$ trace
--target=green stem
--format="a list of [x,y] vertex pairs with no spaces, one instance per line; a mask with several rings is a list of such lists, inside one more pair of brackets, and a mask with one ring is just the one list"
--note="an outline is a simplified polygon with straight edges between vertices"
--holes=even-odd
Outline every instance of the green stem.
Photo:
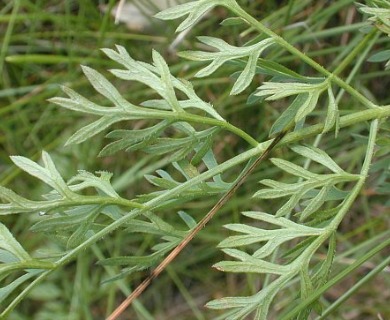
[[197,123],[210,125],[220,127],[231,132],[236,135],[240,137],[250,144],[251,146],[255,147],[260,143],[244,131],[237,127],[236,127],[228,122],[212,118],[199,116],[197,115],[186,113],[177,113],[176,119],[180,121],[185,121],[191,123]]
[[379,120],[377,119],[372,122],[371,126],[366,155],[362,168],[360,175],[361,176],[357,183],[348,197],[340,210],[329,226],[329,228],[332,232],[336,230],[343,219],[359,194],[368,176],[369,169],[373,158],[376,139],[377,134],[379,127]]
[[80,205],[84,205],[97,204],[105,206],[110,205],[116,205],[131,208],[144,208],[144,205],[140,203],[126,199],[122,198],[107,197],[97,196],[81,196],[71,200],[66,200],[63,202],[59,202],[58,200],[50,201],[42,201],[43,206],[47,206],[43,209],[49,209],[61,206],[62,207],[70,207]]
[[[156,111],[156,110],[146,112],[143,109],[139,115],[146,119],[164,119],[172,121],[182,121],[190,123],[196,123],[206,125],[219,127],[228,131],[229,131],[247,141],[251,146],[255,147],[260,143],[256,140],[240,128],[236,127],[225,120],[221,120],[213,118],[201,116],[195,114],[191,114],[186,112],[176,112],[160,110]],[[134,117],[135,112],[129,113],[130,117]],[[123,119],[126,119],[127,114],[125,112],[123,115]]]
[[333,74],[302,52],[296,48],[277,34],[263,25],[244,10],[236,3],[228,8],[237,15],[245,20],[254,28],[258,31],[267,35],[273,39],[277,43],[294,55],[298,57],[303,61],[325,76],[332,79],[332,81],[338,85],[359,101],[364,105],[369,108],[376,108],[377,106],[359,92],[357,91],[347,83],[336,75]]
[[[174,188],[169,190],[144,204],[144,209],[135,209],[98,232],[77,247],[73,249],[60,259],[56,263],[57,268],[67,264],[74,259],[77,255],[102,238],[117,229],[130,220],[150,210],[156,209],[161,204],[168,200],[173,198],[189,188],[201,182],[211,178],[256,156],[263,153],[272,142],[273,138],[259,144],[255,147],[234,157],[215,167],[193,178]],[[346,127],[364,121],[383,118],[390,116],[390,105],[383,107],[357,112],[351,115],[347,115],[340,118],[340,127]],[[288,134],[274,147],[276,148],[298,142],[305,138],[318,134],[323,131],[323,124],[319,124],[294,132]],[[21,292],[0,315],[0,318],[4,317],[10,313],[35,285],[42,281],[54,270],[50,270],[44,272],[40,275]]]
[[[378,108],[361,111],[348,115],[346,115],[340,118],[340,128],[351,126],[351,125],[370,120],[386,118],[390,116],[390,105],[386,105],[388,106],[378,107]],[[307,137],[310,137],[323,131],[324,124],[317,124],[288,134],[277,146],[287,145],[301,140]]]

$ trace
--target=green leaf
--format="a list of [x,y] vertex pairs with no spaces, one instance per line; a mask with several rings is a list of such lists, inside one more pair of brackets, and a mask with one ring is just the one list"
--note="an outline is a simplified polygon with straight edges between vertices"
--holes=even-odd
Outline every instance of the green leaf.
[[39,179],[50,186],[63,196],[71,198],[73,194],[66,184],[57,170],[50,156],[46,151],[42,151],[42,158],[44,167],[41,166],[29,159],[21,156],[11,156],[11,160],[20,168],[24,171],[35,177]]
[[98,263],[101,265],[108,266],[142,266],[143,269],[148,268],[156,264],[161,258],[162,254],[158,252],[157,252],[147,256],[124,256],[109,258],[102,260],[101,259]]
[[308,79],[308,78],[299,74],[280,64],[274,61],[260,58],[258,60],[258,67],[257,69],[259,73],[266,74],[273,76],[274,83],[275,82],[281,82],[287,80],[299,80],[304,81]]
[[131,80],[143,83],[156,91],[160,96],[164,96],[164,89],[161,84],[161,80],[157,74],[157,70],[156,67],[140,61],[136,61],[129,55],[124,47],[116,45],[118,52],[111,49],[106,48],[102,50],[105,54],[113,60],[121,64],[125,67],[125,70],[117,69],[111,69],[110,72],[117,77],[124,80]]
[[4,264],[0,264],[0,278],[9,274],[13,272],[18,271],[29,269],[45,269],[49,270],[55,268],[56,266],[55,264],[47,261],[41,261],[33,259],[29,259],[31,260],[25,260],[23,261]]
[[[322,133],[326,133],[327,132],[336,124],[338,124],[338,119],[339,117],[338,107],[333,94],[332,88],[329,85],[328,90],[328,107],[327,114],[323,131]],[[338,125],[335,127],[336,137],[339,130],[339,129]]]
[[152,145],[145,147],[143,151],[151,154],[160,155],[167,153],[170,153],[177,150],[184,150],[186,155],[192,150],[198,142],[192,137],[185,137],[183,138],[160,138],[156,139],[156,143]]
[[304,264],[306,265],[301,268],[300,276],[301,282],[301,296],[302,300],[303,300],[310,296],[310,295],[313,291],[313,286],[312,282],[310,278],[309,272],[309,268],[308,264]]
[[150,175],[145,175],[145,177],[148,181],[154,185],[164,189],[171,189],[176,187],[180,184],[172,179],[172,178],[168,180],[165,178],[160,178]]
[[[89,187],[93,187],[96,189],[102,191],[106,195],[113,198],[121,198],[116,192],[112,186],[110,182],[111,176],[112,178],[112,173],[101,171],[95,172],[100,176],[97,176],[87,171],[83,170],[79,170],[78,174],[69,180],[68,184],[72,191],[79,191]],[[75,182],[81,182],[76,184]]]
[[80,129],[71,136],[67,141],[65,145],[76,144],[81,143],[103,131],[115,123],[126,120],[131,119],[131,117],[126,119],[125,117],[118,115],[110,116],[103,117],[96,121]]
[[291,119],[291,115],[295,113],[294,121],[297,123],[304,119],[316,106],[320,95],[329,85],[327,80],[323,80],[322,82],[316,83],[285,82],[265,82],[257,89],[259,90],[255,95],[262,97],[266,97],[265,100],[275,100],[287,97],[293,95],[301,95],[299,109],[298,106],[298,99],[296,99],[290,107],[288,112],[279,122],[277,128],[272,130],[272,133],[283,130],[281,123],[285,126],[288,126]]
[[75,248],[81,244],[88,238],[93,235],[92,231],[88,236],[88,232],[91,228],[91,223],[84,223],[80,225],[79,225],[76,230],[68,239],[66,243],[66,247],[68,251],[69,250]]
[[276,217],[273,215],[267,213],[255,211],[246,211],[241,213],[243,214],[243,215],[253,219],[259,220],[272,224],[283,227],[290,228],[296,228],[298,225],[290,220],[282,217]]
[[33,225],[30,230],[34,232],[41,232],[52,233],[61,230],[69,229],[74,230],[78,226],[84,222],[88,217],[97,207],[96,205],[86,205],[88,206],[77,207],[65,211],[64,213],[51,215],[43,218]]
[[272,158],[271,161],[272,163],[281,169],[293,175],[304,178],[305,179],[314,179],[319,178],[319,175],[311,172],[291,162],[282,159]]
[[106,156],[114,154],[120,150],[133,151],[138,150],[153,143],[162,132],[171,125],[171,121],[164,120],[159,123],[151,127],[139,130],[115,130],[110,132],[106,137],[118,140],[105,146],[99,154],[99,156]]
[[14,280],[9,284],[0,288],[0,304],[2,304],[8,296],[14,292],[19,286],[36,275],[42,272],[41,270],[29,270],[31,271],[27,273]]
[[267,273],[280,275],[288,272],[290,266],[284,266],[277,264],[258,259],[251,259],[251,261],[244,261],[246,262],[241,261],[237,262],[233,261],[222,261],[212,266],[220,271],[224,272],[241,273],[256,273],[260,274]]
[[188,98],[188,100],[180,101],[179,102],[183,109],[188,108],[194,108],[205,111],[207,113],[211,116],[217,119],[223,121],[227,121],[221,117],[216,111],[211,104],[204,101],[198,97],[194,89],[192,83],[184,79],[174,79],[175,87],[179,90],[183,92]]
[[[205,102],[196,95],[191,83],[183,79],[178,79],[172,76],[166,63],[162,57],[156,52],[152,53],[155,65],[148,64],[144,62],[136,61],[129,55],[124,47],[116,45],[117,51],[110,49],[102,49],[107,56],[125,67],[125,70],[110,70],[116,77],[126,80],[131,80],[143,83],[157,92],[164,100],[149,100],[143,103],[144,108],[132,106],[132,112],[128,110],[128,114],[132,114],[134,119],[136,119],[135,114],[140,118],[152,118],[153,116],[148,109],[173,110],[176,114],[186,108],[196,108],[204,111],[218,120],[225,121],[214,109],[211,104]],[[178,100],[175,94],[175,88],[186,95],[188,99]],[[154,118],[161,119],[161,113],[158,113]],[[172,115],[171,119],[175,118]]]
[[293,95],[308,93],[309,95],[313,95],[314,92],[319,93],[326,89],[327,85],[327,80],[319,83],[313,84],[294,82],[264,82],[258,89],[259,91],[255,94],[258,96],[267,96],[266,100],[276,100],[287,97]]
[[309,203],[305,209],[300,213],[300,220],[303,221],[305,220],[322,206],[325,201],[328,194],[330,190],[330,186],[326,185],[321,190]]
[[230,60],[248,57],[246,66],[237,79],[231,91],[230,95],[235,95],[240,93],[248,87],[256,73],[257,61],[261,53],[267,48],[274,43],[274,40],[267,38],[253,45],[245,47],[235,47],[218,38],[202,36],[203,37],[198,37],[199,41],[218,50],[217,52],[189,51],[181,52],[179,55],[183,58],[196,61],[211,61],[210,64],[196,73],[195,77],[203,77],[208,76],[214,72],[225,63]]
[[289,219],[281,217],[277,217],[273,215],[262,212],[252,211],[244,212],[242,214],[253,219],[259,220],[278,226],[298,232],[300,232],[301,237],[302,236],[320,235],[323,231],[321,228],[314,228],[297,223],[294,222]]
[[276,136],[278,134],[286,129],[288,129],[294,122],[295,117],[299,109],[304,103],[308,98],[308,94],[306,93],[301,93],[303,94],[298,94],[297,96],[287,109],[284,111],[274,123],[271,128],[269,136],[272,137]]
[[66,245],[66,247],[68,250],[76,247],[83,243],[84,241],[94,234],[92,225],[95,220],[100,213],[102,208],[102,206],[97,206],[91,210],[88,214],[84,220],[77,228],[68,239]]
[[32,207],[33,202],[16,194],[16,193],[11,190],[4,187],[0,186],[0,198],[10,203],[0,203],[0,215],[5,215],[23,212],[29,212]]
[[196,1],[191,1],[191,2],[178,5],[169,8],[159,12],[154,16],[157,18],[163,20],[173,20],[189,14],[194,10],[196,10]]
[[295,116],[295,123],[297,123],[302,120],[315,109],[316,106],[320,95],[322,93],[319,91],[311,91],[313,92],[309,92],[307,99],[298,110]]
[[231,95],[236,95],[240,93],[246,89],[250,84],[256,72],[257,60],[258,59],[261,52],[259,51],[258,51],[253,54],[249,55],[248,60],[248,61],[245,68],[240,75],[234,84],[234,85],[231,91]]
[[289,215],[293,209],[297,206],[301,198],[303,197],[304,193],[301,189],[300,192],[299,192],[295,194],[281,207],[278,210],[275,214],[276,217],[280,217]]
[[185,223],[188,227],[190,229],[192,229],[196,227],[197,225],[197,223],[193,217],[188,214],[184,211],[180,210],[178,213],[178,214],[180,217]]
[[[331,186],[325,198],[325,201],[342,200],[346,198],[350,192],[348,191],[343,191],[339,189],[334,186]],[[312,198],[314,197],[318,194],[318,190],[313,189],[308,192],[307,193],[308,198]],[[308,204],[304,202],[303,204],[306,205]],[[352,178],[351,180],[348,181],[352,181]]]
[[[310,296],[313,292],[313,285],[311,279],[310,279],[308,262],[301,268],[300,273],[301,295],[301,299],[303,300]],[[297,318],[297,320],[304,320],[308,318],[311,312],[313,306],[309,306],[300,312],[300,313]]]
[[62,86],[63,92],[67,94],[71,99],[58,97],[52,98],[47,101],[49,101],[67,109],[79,112],[104,116],[107,115],[111,115],[113,111],[113,108],[109,108],[98,105],[87,99],[68,87]]
[[373,15],[367,20],[373,22],[377,28],[389,36],[390,36],[390,7],[388,3],[388,1],[376,1],[370,5],[374,5],[372,7],[368,6],[360,5],[358,10],[366,14]]
[[173,111],[178,112],[184,112],[178,101],[175,94],[174,87],[171,80],[171,76],[168,65],[160,54],[154,49],[152,55],[154,64],[158,71],[161,76],[161,83],[164,88],[164,91],[166,95],[166,99]]
[[[218,247],[225,248],[231,248],[248,245],[259,242],[269,241],[278,238],[281,243],[300,237],[308,236],[322,232],[317,230],[307,230],[309,231],[299,230],[285,229],[267,230],[251,227],[244,225],[225,225],[225,227],[231,230],[239,232],[248,233],[245,235],[230,236],[219,243]],[[253,232],[245,230],[249,228],[254,228]]]
[[340,173],[341,174],[346,172],[338,166],[327,153],[322,150],[312,146],[294,146],[290,148],[295,152],[306,158],[310,159],[316,162],[321,164],[326,167],[332,171],[336,173]]
[[246,21],[240,17],[231,17],[224,19],[220,24],[220,25],[225,26],[234,26],[238,25],[247,24],[247,21]]
[[263,245],[253,253],[253,257],[259,259],[263,259],[269,256],[274,253],[276,249],[282,245],[284,243],[291,240],[292,239],[286,238],[273,238],[275,239],[270,239],[268,242]]
[[[228,320],[243,319],[247,319],[253,311],[256,311],[255,319],[260,320],[266,320],[269,308],[275,296],[280,290],[280,289],[286,285],[288,278],[280,277],[270,285],[262,289],[262,291],[251,296],[239,297],[227,297],[211,301],[206,304],[206,307],[213,309],[233,309],[225,314],[225,318]],[[252,314],[250,318],[254,318]]]
[[213,136],[211,133],[207,138],[196,147],[195,148],[195,153],[191,160],[191,164],[195,166],[199,164],[205,158],[208,153],[212,152],[211,147],[212,149]]
[[228,255],[238,260],[244,261],[251,260],[252,258],[252,256],[245,252],[240,250],[234,249],[223,249],[223,252]]
[[206,306],[207,308],[219,310],[235,308],[241,308],[246,306],[250,303],[252,302],[253,303],[255,299],[254,298],[250,299],[252,297],[227,297],[219,299],[213,300],[207,303]]
[[132,108],[132,105],[126,100],[121,95],[117,90],[105,77],[95,70],[89,67],[85,66],[81,66],[84,73],[95,90],[110,100],[116,106],[124,110],[128,107]]
[[390,59],[390,50],[383,50],[374,54],[370,57],[367,60],[367,61],[372,62],[381,62],[386,61]]
[[32,259],[29,255],[20,244],[13,236],[6,226],[1,223],[0,224],[0,248],[1,248],[11,253],[21,261],[27,261]]
[[[300,188],[300,184],[290,184],[277,181],[269,179],[264,179],[260,181],[260,183],[271,188],[273,189],[265,189],[260,190],[256,193],[255,193],[254,197],[265,198],[276,198],[288,196],[290,194],[294,193]],[[279,191],[279,194],[275,193],[275,191]]]
[[180,32],[185,30],[195,25],[202,17],[206,12],[210,10],[214,7],[218,5],[222,5],[227,6],[231,5],[235,3],[235,1],[229,0],[200,0],[182,4],[167,9],[160,12],[154,16],[162,20],[171,20],[179,18],[188,15],[188,17],[180,24],[176,30],[176,32]]
[[174,162],[173,165],[187,180],[191,180],[193,178],[199,175],[199,173],[198,169],[185,159],[182,159],[177,162]]
[[329,243],[326,258],[321,264],[320,267],[313,277],[313,283],[314,283],[316,287],[320,287],[324,285],[328,279],[330,274],[334,259],[336,252],[336,245],[337,245],[335,232],[334,234],[334,231],[329,238]]

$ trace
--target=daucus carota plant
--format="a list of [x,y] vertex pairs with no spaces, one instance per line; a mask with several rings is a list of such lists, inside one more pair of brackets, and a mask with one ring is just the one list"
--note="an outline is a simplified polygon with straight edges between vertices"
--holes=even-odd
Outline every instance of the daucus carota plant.
[[[185,31],[198,23],[207,11],[221,5],[234,16],[223,23],[223,28],[240,26],[252,37],[243,45],[231,44],[217,37],[199,36],[201,50],[189,50],[179,53],[180,58],[207,63],[194,76],[200,78],[211,76],[227,66],[239,68],[232,76],[233,82],[230,95],[248,95],[248,102],[261,105],[279,102],[284,106],[268,132],[269,139],[259,141],[244,129],[233,125],[219,109],[200,97],[191,82],[175,76],[160,53],[153,51],[151,63],[135,60],[123,46],[102,49],[105,55],[120,67],[110,70],[111,76],[127,81],[140,83],[150,89],[150,97],[140,103],[130,102],[104,75],[85,65],[82,70],[94,89],[108,101],[109,105],[94,102],[68,87],[62,87],[67,97],[51,98],[51,102],[66,109],[91,115],[95,120],[77,131],[68,139],[67,144],[79,144],[92,140],[103,131],[111,141],[99,152],[102,157],[138,150],[157,157],[168,155],[170,164],[145,177],[147,181],[158,189],[131,199],[123,198],[110,183],[112,173],[80,171],[68,181],[64,180],[49,154],[43,150],[41,163],[19,156],[10,157],[16,166],[46,184],[51,190],[38,201],[28,199],[4,187],[0,187],[0,215],[40,213],[41,217],[32,227],[32,231],[45,233],[61,244],[57,252],[37,257],[27,252],[4,225],[0,223],[0,272],[3,283],[0,293],[1,317],[9,315],[34,287],[43,282],[53,273],[75,260],[86,250],[101,242],[114,231],[129,234],[151,236],[155,239],[150,254],[105,257],[99,260],[100,267],[121,267],[122,271],[105,279],[105,283],[125,278],[134,273],[152,268],[152,274],[109,319],[115,319],[150,283],[232,196],[255,168],[273,149],[284,148],[287,157],[270,158],[278,174],[255,185],[252,209],[242,212],[243,223],[228,223],[224,227],[232,232],[217,245],[229,258],[214,265],[220,272],[254,274],[262,281],[250,293],[211,300],[206,306],[217,311],[218,317],[228,319],[266,319],[277,312],[272,306],[284,292],[295,288],[295,294],[288,295],[289,305],[279,310],[278,319],[306,319],[315,313],[321,318],[334,311],[346,296],[325,307],[320,298],[327,289],[390,244],[388,231],[384,231],[380,242],[374,244],[343,273],[332,274],[338,243],[337,230],[358,199],[372,169],[379,181],[376,188],[389,195],[390,138],[386,118],[390,116],[390,105],[382,104],[352,85],[351,81],[375,44],[387,40],[390,33],[390,1],[372,0],[357,7],[368,19],[362,31],[356,31],[354,46],[343,55],[336,68],[323,66],[245,11],[236,0],[199,0],[182,4],[158,13],[157,18],[164,20],[184,19],[176,31]],[[235,135],[247,144],[247,150],[221,162],[215,152],[214,141],[226,133]],[[331,141],[348,137],[348,131],[364,146],[364,151],[356,154],[360,158],[349,165],[342,161],[339,153],[349,152],[344,146],[335,151]],[[208,197],[220,199],[198,224],[194,218],[179,208]],[[294,59],[311,70],[299,73],[276,61],[282,51],[285,60]],[[186,230],[159,215],[162,211],[179,212],[178,218],[186,224]],[[370,57],[371,61],[389,61],[389,50],[383,50]],[[275,203],[273,212],[262,212],[259,198]],[[233,181],[227,181],[225,174],[246,164]],[[130,130],[120,124],[141,121],[144,127]],[[342,99],[346,95],[354,107],[343,108]],[[372,271],[378,273],[386,266],[388,258]],[[351,76],[344,79],[339,75],[351,67]],[[258,87],[253,93],[250,88],[254,85]]]

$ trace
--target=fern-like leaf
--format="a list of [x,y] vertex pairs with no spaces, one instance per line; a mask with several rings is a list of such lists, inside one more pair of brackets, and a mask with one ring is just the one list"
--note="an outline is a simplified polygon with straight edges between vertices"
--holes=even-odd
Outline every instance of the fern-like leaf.
[[208,37],[202,36],[204,37],[198,37],[199,41],[209,46],[218,50],[217,52],[189,51],[181,52],[179,55],[184,58],[196,61],[211,61],[211,63],[206,67],[197,72],[195,76],[200,77],[208,76],[213,73],[226,62],[229,61],[241,58],[247,58],[247,62],[245,68],[237,79],[231,91],[232,96],[238,94],[245,90],[250,84],[256,72],[257,62],[262,52],[275,42],[271,39],[265,39],[253,45],[245,47],[235,47],[218,38]]

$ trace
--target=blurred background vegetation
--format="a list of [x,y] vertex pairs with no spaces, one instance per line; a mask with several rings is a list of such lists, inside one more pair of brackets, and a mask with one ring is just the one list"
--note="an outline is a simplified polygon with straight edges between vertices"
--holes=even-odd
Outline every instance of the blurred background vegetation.
[[[102,134],[81,145],[64,147],[65,140],[79,128],[92,121],[87,116],[63,110],[47,102],[48,98],[61,94],[60,85],[65,84],[91,99],[100,99],[81,73],[80,64],[88,65],[104,73],[116,84],[125,97],[135,103],[143,100],[151,93],[139,84],[119,82],[103,71],[115,65],[104,57],[99,48],[122,44],[137,60],[150,61],[152,48],[163,54],[175,75],[191,78],[200,64],[178,59],[174,52],[199,47],[195,36],[204,35],[220,37],[232,44],[243,45],[257,35],[243,26],[222,27],[219,23],[229,15],[224,9],[217,9],[178,41],[174,23],[156,21],[149,16],[149,25],[136,31],[122,22],[116,24],[111,13],[118,0],[53,1],[49,0],[2,0],[0,4],[0,183],[31,199],[37,199],[44,192],[42,184],[20,172],[9,160],[9,155],[20,155],[37,160],[42,149],[49,152],[63,176],[70,179],[80,168],[90,171],[106,170],[114,173],[113,184],[121,195],[131,198],[153,189],[143,180],[143,176],[167,165],[170,159],[153,157],[140,152],[124,153],[102,158],[96,156],[107,141]],[[209,267],[223,256],[214,246],[228,234],[222,227],[224,223],[241,221],[240,211],[260,207],[249,198],[257,188],[260,177],[279,174],[267,163],[261,171],[253,175],[239,193],[169,268],[144,294],[140,302],[122,318],[153,319],[209,319],[213,313],[202,308],[206,301],[224,295],[243,295],[252,292],[258,284],[255,278],[217,272]],[[117,232],[100,242],[64,269],[54,273],[47,281],[37,287],[12,315],[10,319],[103,319],[129,292],[129,284],[136,283],[148,273],[135,275],[115,282],[101,285],[101,281],[119,270],[106,270],[95,263],[102,258],[134,251],[140,256],[152,240]],[[238,2],[252,14],[330,70],[334,69],[362,38],[363,19],[352,0],[325,1],[295,0],[276,1],[244,0]],[[343,268],[388,234],[389,193],[387,193],[389,157],[384,151],[379,156],[370,183],[362,193],[361,199],[340,229],[338,250],[350,253],[336,260],[335,272]],[[273,122],[286,106],[258,101],[248,104],[248,96],[264,78],[259,76],[245,94],[230,97],[231,75],[238,68],[234,65],[227,65],[210,78],[193,80],[198,95],[212,103],[224,117],[260,141],[265,139]],[[390,279],[389,268],[350,299],[331,319],[379,319],[378,314],[389,317]],[[366,62],[372,53],[382,49],[388,39],[384,37],[378,40],[378,45],[365,54],[363,61],[354,61],[342,75],[345,79],[350,75],[353,86],[375,101],[389,105],[389,77],[382,64]],[[344,169],[353,168],[363,156],[367,126],[363,124],[341,132],[337,140],[330,133],[321,142]],[[29,227],[40,218],[37,214],[0,217],[27,250],[34,253],[54,245],[52,240],[44,235],[29,231]],[[245,143],[230,135],[221,136],[213,146],[221,162],[247,149]],[[374,261],[327,292],[322,302],[327,305],[372,268]],[[274,60],[302,74],[317,76],[312,70],[284,52],[274,51]],[[184,208],[198,221],[216,199],[206,199],[201,202],[186,204]],[[339,103],[343,114],[363,108],[346,96]],[[146,12],[155,10],[155,0],[132,1]],[[276,311],[285,307],[289,297],[295,294],[292,287],[275,305]],[[276,204],[261,203],[261,210],[271,212]],[[166,211],[164,218],[174,223],[177,215]],[[291,156],[284,150],[277,150],[276,156]],[[227,179],[235,176],[238,172],[228,172]],[[131,127],[143,127],[141,122]],[[385,148],[390,141],[383,139]],[[362,64],[355,70],[354,64]],[[389,126],[383,130],[389,134]]]

